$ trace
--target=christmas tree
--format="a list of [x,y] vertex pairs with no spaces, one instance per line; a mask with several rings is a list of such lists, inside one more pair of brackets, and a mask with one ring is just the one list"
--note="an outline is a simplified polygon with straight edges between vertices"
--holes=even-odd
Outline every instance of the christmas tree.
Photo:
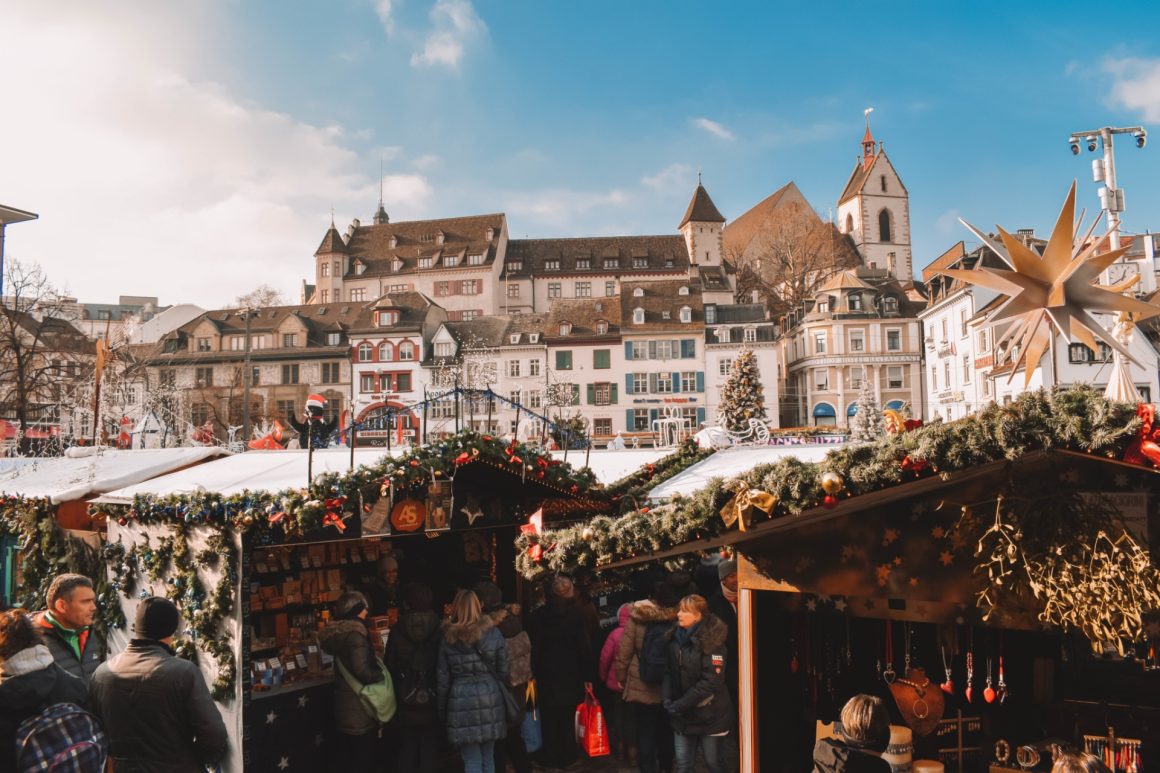
[[857,409],[856,413],[849,422],[850,440],[855,443],[865,443],[877,441],[884,435],[885,429],[884,416],[879,406],[871,382],[864,378],[857,402]]
[[750,418],[765,421],[767,417],[764,402],[764,394],[760,373],[753,352],[747,349],[740,352],[734,361],[729,375],[722,392],[722,400],[718,409],[718,420],[728,431],[741,432],[748,430]]

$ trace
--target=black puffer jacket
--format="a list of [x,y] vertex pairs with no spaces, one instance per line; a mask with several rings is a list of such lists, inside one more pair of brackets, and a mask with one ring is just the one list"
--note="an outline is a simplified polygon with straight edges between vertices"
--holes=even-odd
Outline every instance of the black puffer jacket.
[[[358,682],[364,685],[382,681],[383,676],[370,643],[365,625],[360,620],[339,620],[331,623],[319,633],[319,643],[323,651],[335,657]],[[379,723],[364,708],[359,697],[335,667],[334,706],[336,728],[343,734],[356,736],[377,730]]]
[[827,738],[816,742],[813,755],[814,763],[813,773],[890,773],[891,767],[889,763],[877,755],[848,745],[840,740],[833,738]]
[[439,651],[437,671],[437,691],[439,715],[447,729],[447,738],[452,745],[459,746],[497,740],[506,737],[507,727],[504,700],[500,692],[506,685],[509,675],[509,664],[505,640],[490,617],[484,616],[472,624],[444,624],[443,631],[444,640]]
[[683,735],[712,735],[730,730],[736,722],[736,713],[723,678],[726,662],[727,625],[711,613],[704,616],[701,623],[682,644],[676,625],[669,632],[669,664],[663,687],[664,700],[672,702],[671,723],[674,731]]
[[581,609],[572,600],[550,597],[548,603],[531,614],[528,627],[532,648],[532,662],[540,705],[544,707],[573,708],[584,699],[584,682],[596,682],[596,662]]
[[89,683],[92,708],[102,721],[109,741],[111,755],[118,773],[202,773],[206,767],[216,764],[226,753],[228,741],[225,725],[210,695],[201,672],[194,663],[178,658],[168,646],[156,640],[133,639],[122,653],[99,667]]
[[84,707],[87,703],[87,688],[82,680],[70,674],[55,663],[47,646],[41,645],[21,651],[6,661],[0,673],[0,771],[15,770],[15,732],[23,721],[38,714],[46,707],[58,703],[73,703]]
[[41,611],[33,615],[33,620],[42,637],[43,642],[49,649],[58,665],[71,674],[80,678],[87,684],[103,660],[101,642],[91,629],[82,635],[83,646],[80,659],[47,618],[47,612]]
[[[405,612],[391,630],[385,657],[385,662],[393,678],[398,707],[395,722],[407,726],[426,726],[434,724],[437,718],[435,699],[436,668],[441,636],[439,619],[433,611]],[[418,696],[426,694],[430,699],[425,705],[418,702]],[[414,697],[408,698],[409,693],[415,693]]]

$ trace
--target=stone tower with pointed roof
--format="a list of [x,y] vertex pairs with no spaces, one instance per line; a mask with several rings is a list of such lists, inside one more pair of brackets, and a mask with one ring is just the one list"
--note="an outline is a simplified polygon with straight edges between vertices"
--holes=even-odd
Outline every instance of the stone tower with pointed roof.
[[332,221],[331,225],[315,253],[316,269],[314,303],[339,302],[343,300],[343,280],[347,267],[348,250],[345,242]]
[[691,272],[696,267],[721,266],[723,250],[722,242],[725,219],[716,207],[700,180],[678,229],[685,238],[691,262]]
[[881,145],[874,140],[867,118],[866,131],[861,143],[861,151],[850,177],[838,201],[838,227],[841,232],[850,235],[868,267],[886,270],[901,282],[913,281],[908,192]]

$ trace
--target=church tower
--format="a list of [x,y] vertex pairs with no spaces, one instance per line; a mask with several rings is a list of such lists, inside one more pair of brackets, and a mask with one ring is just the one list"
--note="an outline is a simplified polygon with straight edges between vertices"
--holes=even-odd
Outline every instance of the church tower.
[[867,112],[866,129],[854,169],[838,202],[838,229],[851,236],[867,267],[886,270],[901,282],[913,281],[908,192],[886,154],[880,142],[876,143],[871,131]]
[[699,175],[698,184],[678,229],[685,238],[692,266],[722,266],[722,241],[725,219],[716,207],[700,180]]

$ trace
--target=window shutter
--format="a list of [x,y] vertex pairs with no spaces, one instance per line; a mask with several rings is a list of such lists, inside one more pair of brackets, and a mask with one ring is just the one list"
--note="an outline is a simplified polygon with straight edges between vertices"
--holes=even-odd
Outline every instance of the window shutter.
[[618,403],[618,386],[615,382],[610,385],[610,402],[614,405]]
[[632,342],[628,341],[624,342],[625,350],[625,360],[632,360]]
[[571,394],[572,394],[571,401],[572,405],[580,405],[580,391],[579,384],[572,384],[571,387],[572,387]]
[[655,394],[657,391],[657,373],[649,373],[648,376],[649,392]]
[[659,409],[649,409],[649,431],[653,431],[654,424],[653,423],[658,420],[659,416]]
[[657,345],[655,340],[650,340],[648,343],[648,358],[652,360],[657,358]]
[[676,393],[681,391],[681,384],[680,380],[681,374],[680,372],[672,372],[672,378],[673,386],[672,391]]
[[630,373],[625,375],[626,381],[626,394],[633,394],[633,374]]
[[595,405],[595,384],[587,384],[587,405]]
[[704,384],[705,376],[704,372],[697,371],[696,374],[696,392],[704,392],[705,388]]
[[698,426],[704,423],[706,419],[706,409],[703,407],[698,407],[696,410],[696,415]]
[[629,432],[634,431],[634,412],[631,408],[626,410],[626,418],[625,431]]
[[670,342],[670,350],[674,358],[678,358],[682,357],[681,343],[681,339],[675,339]]

